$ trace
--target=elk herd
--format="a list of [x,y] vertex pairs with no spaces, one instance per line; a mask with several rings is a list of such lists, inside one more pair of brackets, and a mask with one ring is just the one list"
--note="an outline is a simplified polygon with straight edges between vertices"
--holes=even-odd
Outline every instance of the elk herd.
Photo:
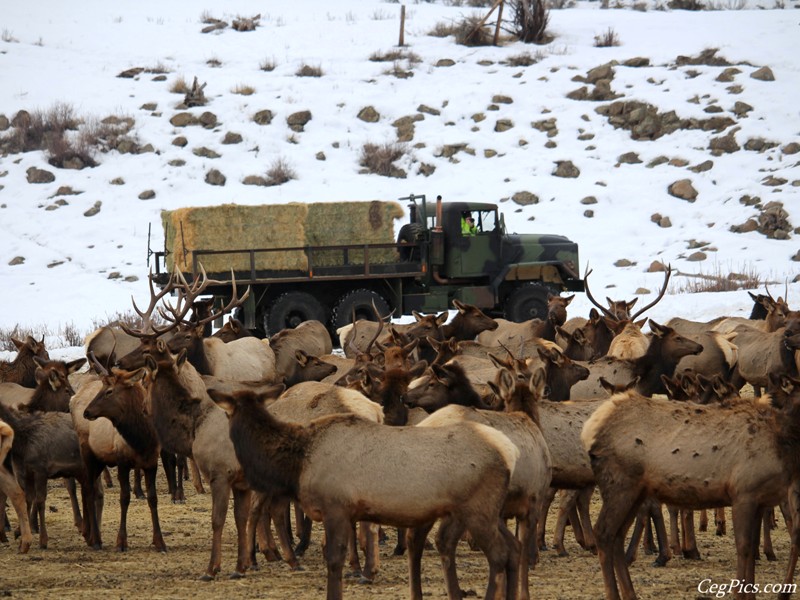
[[[19,551],[28,553],[37,532],[40,548],[48,547],[45,503],[49,479],[64,479],[72,504],[74,525],[89,547],[102,549],[103,475],[116,466],[119,482],[120,519],[115,548],[128,549],[127,514],[132,494],[143,474],[155,551],[167,552],[158,512],[157,473],[163,467],[172,502],[183,501],[184,469],[191,469],[197,491],[209,489],[211,502],[211,551],[202,579],[213,580],[222,569],[222,537],[231,498],[238,551],[232,577],[242,577],[263,556],[299,568],[315,521],[323,525],[328,599],[342,598],[345,565],[368,582],[380,577],[379,536],[397,528],[396,556],[407,552],[409,597],[422,599],[421,558],[430,533],[440,557],[447,597],[462,598],[455,561],[457,544],[466,536],[488,563],[486,598],[530,598],[529,573],[546,547],[545,519],[558,496],[553,547],[565,556],[564,535],[570,525],[579,545],[598,556],[606,598],[636,598],[629,566],[651,527],[656,533],[660,566],[676,552],[689,559],[701,556],[694,539],[694,515],[714,508],[718,534],[725,531],[725,507],[731,507],[741,597],[754,597],[755,563],[763,535],[765,556],[774,559],[769,536],[777,506],[792,540],[783,590],[792,589],[800,539],[800,312],[790,310],[785,297],[749,293],[754,303],[750,318],[724,317],[701,323],[676,316],[663,324],[641,316],[663,298],[672,272],[668,269],[656,300],[633,313],[636,301],[598,301],[586,290],[594,307],[586,317],[566,317],[573,296],[549,296],[547,318],[518,323],[491,318],[476,307],[453,300],[454,314],[414,314],[414,322],[398,326],[375,311],[375,321],[359,320],[337,331],[342,351],[334,352],[326,325],[312,320],[263,340],[232,318],[213,336],[209,325],[242,303],[235,286],[229,304],[213,309],[202,298],[210,282],[203,272],[190,284],[178,273],[159,291],[150,281],[150,301],[136,325],[107,325],[86,338],[86,357],[69,362],[51,360],[41,339],[14,340],[18,356],[0,367],[0,508],[8,501],[15,512]],[[0,510],[0,541],[7,542],[7,510]],[[593,519],[589,505],[596,488],[602,502]],[[671,518],[668,534],[663,507]]]

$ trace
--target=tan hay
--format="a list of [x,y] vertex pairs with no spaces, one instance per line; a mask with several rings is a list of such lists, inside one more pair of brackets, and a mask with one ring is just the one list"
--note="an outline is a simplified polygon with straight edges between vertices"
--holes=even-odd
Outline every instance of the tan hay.
[[[393,220],[403,216],[403,210],[397,202],[367,202],[299,203],[276,205],[245,206],[230,204],[208,207],[191,207],[161,212],[167,248],[170,252],[166,265],[171,272],[177,264],[182,271],[192,271],[193,250],[245,250],[249,249],[373,243],[394,243]],[[308,260],[303,251],[259,253],[255,255],[255,269],[260,270],[308,270]],[[246,271],[250,269],[249,254],[231,254],[227,255],[200,255],[199,259],[208,273],[227,273],[232,268],[237,271]],[[341,252],[316,253],[312,259],[317,267],[341,264]],[[370,262],[392,262],[398,258],[393,250],[370,253]],[[363,253],[350,252],[350,263],[363,264]]]

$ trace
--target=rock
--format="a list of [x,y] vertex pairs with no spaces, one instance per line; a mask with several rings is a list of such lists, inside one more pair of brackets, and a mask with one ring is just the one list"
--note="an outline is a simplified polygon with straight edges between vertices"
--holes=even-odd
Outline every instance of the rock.
[[195,156],[212,159],[220,158],[222,156],[213,150],[206,147],[193,148],[192,152]]
[[60,186],[54,195],[54,196],[67,195],[79,195],[83,193],[82,191],[77,191],[72,189],[71,186]]
[[511,200],[516,204],[523,206],[531,205],[539,203],[539,198],[537,195],[527,191],[520,191],[512,195]]
[[499,119],[496,123],[494,130],[496,132],[502,132],[510,130],[514,127],[512,120],[508,119]]
[[256,112],[252,120],[256,123],[260,125],[268,125],[273,121],[274,115],[272,111],[267,109]]
[[613,67],[609,64],[605,64],[594,68],[588,71],[583,81],[590,84],[597,84],[599,81],[604,80],[610,81],[614,78],[615,74]]
[[101,209],[102,203],[101,201],[96,201],[92,207],[82,214],[86,217],[90,217],[94,216],[99,213]]
[[438,60],[435,64],[436,67],[450,67],[455,65],[456,64],[454,60],[445,58],[447,59],[442,59]]
[[476,113],[472,115],[471,119],[476,123],[478,123],[486,119],[486,116],[482,113]]
[[740,118],[744,117],[753,110],[753,107],[745,102],[736,101],[732,110],[735,115]]
[[209,111],[205,111],[199,116],[199,121],[202,126],[207,129],[212,129],[217,126],[218,122],[217,118],[215,114]]
[[739,203],[745,206],[754,206],[758,205],[761,201],[760,197],[747,195],[743,195],[739,200]]
[[631,261],[627,259],[618,259],[614,264],[614,266],[619,267],[628,267],[633,266],[637,263]]
[[25,260],[25,258],[21,256],[16,256],[7,264],[10,266],[15,266],[24,264]]
[[690,202],[694,202],[698,196],[698,192],[694,188],[690,179],[684,179],[672,183],[668,187],[668,193],[673,196]]
[[141,192],[138,197],[141,200],[148,200],[152,199],[156,197],[156,193],[152,190],[146,190],[142,192]]
[[368,106],[361,109],[357,115],[357,118],[365,122],[370,123],[377,123],[380,119],[380,115],[375,108],[371,106]]
[[177,136],[179,137],[174,138],[172,142],[172,145],[183,148],[184,147],[188,145],[188,141],[186,137],[182,136]]
[[423,104],[422,104],[417,107],[417,112],[428,114],[434,116],[438,116],[442,113],[437,109],[433,108]]
[[125,183],[124,179],[121,177],[117,177],[108,182],[112,185],[124,185]]
[[741,225],[737,225],[731,226],[730,230],[735,233],[747,233],[758,230],[758,222],[754,219],[751,218]]
[[289,127],[292,131],[299,132],[303,132],[306,124],[312,119],[311,111],[305,110],[290,114],[286,120]]
[[660,219],[657,223],[659,227],[664,228],[669,228],[673,226],[669,217],[665,216]]
[[707,160],[700,163],[689,168],[690,171],[697,173],[705,172],[711,170],[713,167],[713,161]]
[[800,152],[800,143],[795,142],[791,142],[780,148],[784,154],[792,155]]
[[326,156],[324,152],[322,151],[320,151],[316,153],[315,158],[320,161],[324,161],[326,160]]
[[762,179],[762,185],[771,187],[775,187],[779,186],[784,185],[788,183],[788,179],[777,177],[770,175]]
[[0,131],[4,131],[8,130],[11,126],[10,120],[3,114],[0,114]]
[[565,178],[576,178],[580,176],[580,171],[571,161],[567,160],[568,161],[556,161],[556,168],[551,174],[555,176]]
[[225,145],[229,145],[238,144],[242,142],[243,138],[241,134],[233,132],[226,132],[226,133],[221,143]]
[[191,113],[187,112],[181,112],[173,116],[170,120],[170,124],[176,127],[183,127],[191,125],[195,123],[195,118]]
[[617,157],[617,162],[620,164],[638,164],[643,162],[639,157],[638,153],[634,152],[627,152]]
[[220,186],[224,186],[226,182],[226,178],[219,170],[215,169],[210,169],[207,173],[205,177],[205,182],[210,185]]
[[776,239],[787,239],[789,233],[793,228],[788,220],[789,214],[783,207],[783,203],[774,201],[766,204],[762,210],[758,217],[758,231],[769,238]]
[[168,162],[169,166],[177,167],[181,167],[185,165],[186,161],[182,159],[173,159]]
[[711,138],[709,145],[709,148],[714,156],[719,156],[726,153],[733,153],[738,151],[741,149],[735,138],[735,134],[740,128],[736,128],[726,135],[715,138]]
[[646,295],[651,293],[652,292],[648,288],[640,287],[635,290],[634,294],[637,295]]
[[557,123],[556,118],[549,118],[547,119],[531,123],[532,127],[537,130],[545,133],[551,138],[558,134]]
[[436,169],[436,166],[431,164],[425,163],[421,163],[418,170],[418,174],[428,177],[434,173]]
[[592,196],[587,196],[580,200],[580,203],[584,205],[593,205],[598,203],[598,201],[596,197]]
[[502,95],[496,95],[492,97],[492,102],[498,104],[511,104],[513,103],[513,99],[511,97]]
[[796,262],[800,262],[800,250],[798,250],[791,258],[791,260]]
[[588,209],[584,211],[583,216],[587,218],[593,218],[594,216],[594,210],[590,209]]
[[707,259],[707,254],[701,251],[697,251],[689,255],[685,260],[692,262],[696,262],[703,261]]
[[737,74],[741,73],[741,70],[735,67],[729,67],[725,69],[717,76],[716,81],[721,82],[729,83],[734,81]]
[[650,59],[645,57],[635,57],[630,59],[625,60],[622,64],[627,67],[635,67],[633,68],[641,67],[645,67],[650,65]]
[[659,261],[653,261],[649,266],[646,272],[651,273],[662,272],[666,272],[666,266],[663,262]]
[[148,102],[150,103],[145,103],[140,106],[140,109],[143,110],[147,111],[152,112],[156,110],[158,105],[154,102]]
[[775,81],[774,75],[772,71],[768,66],[764,66],[751,73],[750,76],[751,78],[762,81]]
[[485,149],[483,153],[485,158],[492,158],[496,156],[497,156],[498,152],[492,149]]
[[34,167],[29,167],[26,171],[27,182],[31,184],[43,184],[55,182],[55,176],[52,172]]
[[242,184],[245,185],[268,186],[267,180],[263,177],[256,175],[249,175],[242,180]]
[[111,280],[121,279],[122,277],[121,273],[117,271],[113,271],[108,274],[107,278]]
[[76,155],[72,157],[64,160],[62,164],[62,168],[67,169],[76,170],[80,170],[86,167],[86,165],[82,159]]

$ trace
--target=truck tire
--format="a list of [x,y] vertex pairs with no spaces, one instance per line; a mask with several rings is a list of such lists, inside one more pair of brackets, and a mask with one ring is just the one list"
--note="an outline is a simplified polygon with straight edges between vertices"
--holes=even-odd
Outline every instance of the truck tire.
[[[420,223],[409,223],[402,226],[398,232],[397,243],[407,243],[411,244],[418,243],[420,234],[425,230]],[[420,247],[398,247],[398,253],[401,261],[420,261]]]
[[357,289],[347,293],[341,297],[334,308],[332,318],[332,327],[333,331],[352,322],[353,311],[355,311],[355,318],[376,321],[373,306],[373,301],[380,315],[389,315],[391,312],[388,302],[378,293],[367,289]]
[[505,314],[507,320],[515,322],[523,322],[531,319],[538,318],[543,320],[547,318],[548,306],[548,296],[551,292],[546,286],[538,282],[530,282],[522,285],[514,290],[508,297],[505,304]]
[[324,306],[311,294],[304,292],[288,292],[281,295],[271,304],[263,318],[265,333],[270,336],[283,329],[294,328],[304,321],[317,320],[325,324],[327,320],[327,312]]

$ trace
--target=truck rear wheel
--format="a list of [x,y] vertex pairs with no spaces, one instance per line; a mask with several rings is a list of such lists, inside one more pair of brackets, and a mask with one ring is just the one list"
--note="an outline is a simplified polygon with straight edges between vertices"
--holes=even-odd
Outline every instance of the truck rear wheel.
[[[421,235],[424,230],[423,226],[418,223],[409,223],[402,226],[398,233],[397,240],[398,244],[405,243],[412,244],[416,244],[420,242]],[[420,261],[420,247],[406,247],[399,246],[398,251],[401,261]]]
[[343,326],[353,322],[353,314],[355,311],[355,320],[361,319],[365,320],[376,321],[375,313],[373,307],[373,302],[377,310],[381,316],[386,316],[390,314],[391,310],[387,301],[379,293],[366,289],[358,289],[350,292],[341,297],[333,311],[332,322],[332,327],[334,331]]
[[263,323],[266,334],[271,336],[281,330],[294,328],[304,321],[317,320],[325,324],[327,320],[327,313],[325,307],[311,294],[304,292],[287,292],[275,299],[264,316]]
[[548,306],[548,296],[551,292],[546,286],[538,282],[531,282],[522,285],[513,291],[508,297],[505,304],[505,314],[507,320],[515,322],[523,322],[531,319],[538,318],[543,320],[547,318]]

